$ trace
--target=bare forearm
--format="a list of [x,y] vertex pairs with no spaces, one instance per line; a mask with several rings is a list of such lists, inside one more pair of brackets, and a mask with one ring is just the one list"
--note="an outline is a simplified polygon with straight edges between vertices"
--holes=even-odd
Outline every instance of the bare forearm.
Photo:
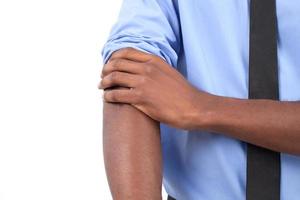
[[114,200],[134,199],[143,200],[157,200],[161,199],[162,172],[161,165],[161,154],[159,128],[159,124],[132,106],[127,104],[118,104],[104,103],[104,109],[103,114],[104,118],[103,125],[103,145],[105,164],[108,180],[112,194]]
[[214,102],[214,106],[212,106],[212,110],[207,128],[213,131],[220,132],[232,137],[277,151],[295,154],[300,154],[300,102],[281,102],[269,100],[245,100],[221,97],[216,97],[219,99]]

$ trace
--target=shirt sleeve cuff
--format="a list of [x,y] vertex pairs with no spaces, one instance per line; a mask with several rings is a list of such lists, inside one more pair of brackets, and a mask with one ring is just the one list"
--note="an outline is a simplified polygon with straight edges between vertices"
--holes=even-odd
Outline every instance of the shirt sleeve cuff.
[[163,59],[169,64],[174,67],[176,67],[177,63],[177,54],[173,49],[169,47],[169,45],[161,41],[158,43],[157,41],[153,41],[149,38],[140,37],[126,36],[119,37],[117,38],[112,38],[107,41],[102,50],[103,64],[107,63],[107,62],[112,54],[114,52],[120,49],[129,47],[148,53],[161,57]]

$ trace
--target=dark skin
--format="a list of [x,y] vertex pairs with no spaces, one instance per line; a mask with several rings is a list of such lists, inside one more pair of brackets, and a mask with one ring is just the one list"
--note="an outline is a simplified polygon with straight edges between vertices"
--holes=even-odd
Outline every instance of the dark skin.
[[253,100],[224,97],[214,95],[199,90],[193,86],[178,72],[159,57],[130,48],[126,48],[115,53],[113,58],[104,66],[102,73],[102,79],[99,85],[100,90],[116,86],[122,87],[122,89],[107,90],[103,93],[105,102],[115,102],[129,104],[147,115],[154,120],[166,123],[172,126],[188,130],[205,130],[214,132],[231,137],[276,151],[298,155],[300,155],[300,102],[294,102],[267,100]]
[[[158,200],[162,199],[161,193],[162,177],[162,165],[159,123],[148,116],[130,104],[104,102],[103,115],[103,147],[105,166],[109,185],[114,200]],[[115,52],[110,59],[112,60],[119,57]]]
[[256,100],[240,99],[217,96],[198,90],[190,84],[187,81],[182,75],[169,65],[162,59],[156,56],[140,52],[133,49],[123,49],[116,53],[116,58],[104,66],[103,73],[103,78],[100,84],[100,88],[104,89],[114,86],[120,86],[129,88],[131,89],[118,89],[104,92],[104,100],[108,102],[114,102],[127,103],[132,105],[153,119],[180,128],[190,130],[198,129],[219,132],[231,137],[238,139],[277,151],[294,154],[300,154],[300,103],[269,100]]
[[114,200],[161,200],[162,173],[161,154],[159,128],[159,124],[137,109],[130,105],[122,104],[104,103],[103,143],[104,157],[107,176],[112,195]]

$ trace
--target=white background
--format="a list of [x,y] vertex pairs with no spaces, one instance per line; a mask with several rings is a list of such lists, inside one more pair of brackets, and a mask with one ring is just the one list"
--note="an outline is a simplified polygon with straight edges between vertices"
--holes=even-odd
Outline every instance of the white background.
[[100,54],[101,49],[113,24],[116,20],[122,0],[0,0],[0,7],[0,200],[102,200],[111,199],[103,165],[101,133],[102,129],[102,105],[101,93],[97,88],[102,61]]

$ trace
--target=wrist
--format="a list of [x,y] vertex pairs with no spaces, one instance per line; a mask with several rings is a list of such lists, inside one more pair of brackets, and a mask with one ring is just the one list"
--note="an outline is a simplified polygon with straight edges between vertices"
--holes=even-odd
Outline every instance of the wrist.
[[191,130],[202,130],[213,131],[214,127],[218,125],[220,119],[222,108],[223,110],[225,103],[226,105],[226,98],[224,97],[213,95],[208,93],[200,92],[198,90],[198,94],[196,95],[195,102],[193,108],[188,112],[186,117],[185,118],[188,124],[188,129]]

